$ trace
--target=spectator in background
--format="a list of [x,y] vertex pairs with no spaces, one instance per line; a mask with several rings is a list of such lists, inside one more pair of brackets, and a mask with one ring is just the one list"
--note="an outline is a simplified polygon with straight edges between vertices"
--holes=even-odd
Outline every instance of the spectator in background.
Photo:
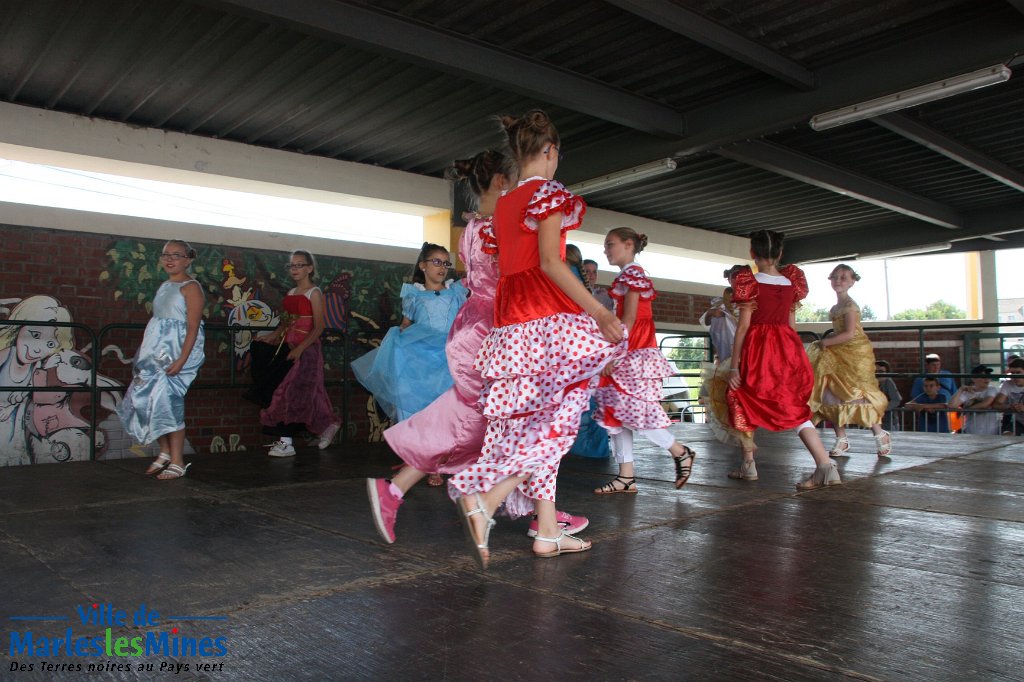
[[731,357],[732,347],[738,321],[738,312],[732,303],[733,287],[725,287],[722,297],[716,297],[711,300],[711,308],[702,315],[699,320],[700,324],[709,328],[713,348],[718,360],[722,361]]
[[[889,377],[878,377],[879,389],[885,394],[888,399],[888,404],[882,422],[883,429],[890,431],[897,430],[901,430],[901,425],[894,416],[893,410],[900,406],[902,401],[902,397],[894,381]],[[875,365],[875,375],[891,373],[891,368],[889,362],[885,360],[876,360]]]
[[608,289],[597,284],[598,272],[598,263],[590,259],[583,260],[583,273],[586,278],[593,296],[597,300],[606,308],[614,313],[615,305],[609,294]]
[[993,404],[995,409],[1003,409],[1010,413],[1011,421],[1008,428],[1004,428],[1003,435],[1024,435],[1024,360],[1018,357],[1010,361],[1005,373],[1015,375],[1003,383]]
[[910,394],[913,398],[925,392],[923,385],[924,379],[928,376],[935,376],[939,382],[941,388],[951,396],[957,391],[957,385],[952,376],[945,376],[952,374],[947,370],[941,369],[941,359],[939,355],[935,353],[930,353],[925,356],[925,372],[926,376],[921,376],[915,378],[912,385]]
[[913,400],[907,403],[907,407],[911,408],[918,413],[916,430],[920,432],[929,432],[950,433],[947,411],[949,402],[952,396],[942,388],[938,377],[933,375],[923,376],[923,393],[914,396]]
[[[973,377],[968,385],[961,388],[954,394],[949,404],[951,409],[964,408],[975,410],[986,410],[990,409],[999,393],[999,387],[990,385],[992,369],[982,364],[972,369]],[[962,422],[961,433],[980,435],[1000,435],[1000,415],[994,411],[987,412],[967,412],[962,415]]]

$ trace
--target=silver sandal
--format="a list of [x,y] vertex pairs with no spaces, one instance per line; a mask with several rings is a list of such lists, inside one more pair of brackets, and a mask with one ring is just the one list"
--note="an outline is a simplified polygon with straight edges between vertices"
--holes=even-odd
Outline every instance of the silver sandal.
[[[477,506],[473,509],[466,509],[461,502],[468,496],[461,497],[455,502],[459,510],[466,537],[472,548],[474,559],[481,570],[485,570],[489,562],[489,536],[491,529],[497,524],[488,514],[479,493],[474,494]],[[474,532],[471,516],[477,514],[482,515],[486,522],[482,540],[477,542]]]

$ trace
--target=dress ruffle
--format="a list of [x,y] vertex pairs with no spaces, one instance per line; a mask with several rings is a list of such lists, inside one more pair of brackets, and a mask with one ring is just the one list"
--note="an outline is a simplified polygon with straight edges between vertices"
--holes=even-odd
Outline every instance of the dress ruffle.
[[580,227],[587,207],[583,199],[572,194],[560,182],[553,180],[546,180],[538,187],[527,205],[523,210],[521,228],[528,232],[536,232],[541,221],[556,213],[562,213],[561,230],[562,234]]
[[608,294],[614,299],[623,299],[629,291],[637,291],[642,299],[654,300],[657,296],[650,279],[642,267],[636,264],[630,264],[623,269],[613,282]]
[[479,225],[478,234],[480,238],[480,250],[484,253],[490,255],[496,255],[498,252],[498,243],[494,228],[493,218],[490,215],[485,217],[480,217],[476,219],[476,225]]
[[663,379],[675,374],[675,370],[657,348],[641,348],[628,352],[618,364],[610,377],[602,377],[595,395],[599,406],[594,419],[612,433],[620,432],[622,425],[634,430],[664,428],[672,424],[660,403],[662,395]]
[[731,369],[731,358],[727,358],[716,364],[706,364],[702,370],[702,381],[705,388],[704,400],[708,425],[716,439],[723,443],[740,446],[745,450],[751,450],[754,446],[753,431],[740,431],[733,427],[729,409],[729,381]]
[[550,316],[493,329],[484,341],[475,363],[485,382],[485,396],[482,400],[483,414],[490,419],[509,419],[539,410],[562,401],[566,390],[582,381],[596,376],[606,364],[622,352],[626,340],[614,345],[604,339],[596,321],[587,314],[560,313]]

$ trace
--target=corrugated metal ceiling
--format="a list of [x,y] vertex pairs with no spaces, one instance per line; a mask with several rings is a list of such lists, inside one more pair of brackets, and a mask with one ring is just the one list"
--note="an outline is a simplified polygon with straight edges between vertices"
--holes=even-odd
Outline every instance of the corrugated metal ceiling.
[[[568,155],[559,175],[568,184],[670,155],[680,162],[674,174],[588,195],[593,205],[733,235],[768,226],[786,231],[793,251],[808,259],[851,253],[851,245],[876,238],[884,248],[953,238],[973,247],[975,238],[998,232],[1024,234],[1022,190],[868,121],[818,133],[805,125],[811,115],[867,98],[1002,61],[1024,53],[1024,13],[1005,0],[869,1],[857,0],[701,0],[579,1],[345,0],[213,0],[192,3],[169,0],[8,0],[0,6],[0,99],[9,102],[439,176],[449,160],[501,142],[492,116],[542,105],[557,120]],[[1024,77],[1008,83],[915,108],[902,114],[948,140],[969,146],[1014,178],[1024,167]],[[899,202],[864,201],[864,191],[879,185],[911,206],[919,198],[957,215],[958,228],[946,229],[914,215]],[[801,165],[804,158],[835,168],[849,187],[821,181]],[[750,142],[768,143],[769,163],[752,163],[744,155]],[[348,31],[345,23],[366,16],[380,31]],[[408,47],[391,36],[392,28],[411,32]],[[473,57],[453,65],[450,56],[462,50]],[[1021,245],[1013,234],[993,246]],[[538,76],[522,83],[519,67]],[[772,68],[789,69],[795,76],[779,76]],[[684,135],[671,132],[673,115]]]

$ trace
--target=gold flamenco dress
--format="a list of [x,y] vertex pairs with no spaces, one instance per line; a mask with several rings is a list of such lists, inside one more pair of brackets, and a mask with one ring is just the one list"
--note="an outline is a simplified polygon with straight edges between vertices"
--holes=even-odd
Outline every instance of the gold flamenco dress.
[[856,425],[867,427],[880,423],[888,406],[888,398],[878,387],[878,382],[874,375],[875,359],[872,346],[861,325],[860,307],[852,299],[843,304],[836,306],[829,312],[836,334],[845,331],[846,313],[855,312],[854,334],[850,341],[824,348],[817,342],[810,345],[807,352],[814,371],[814,385],[809,403],[815,425],[826,420],[837,426]]

